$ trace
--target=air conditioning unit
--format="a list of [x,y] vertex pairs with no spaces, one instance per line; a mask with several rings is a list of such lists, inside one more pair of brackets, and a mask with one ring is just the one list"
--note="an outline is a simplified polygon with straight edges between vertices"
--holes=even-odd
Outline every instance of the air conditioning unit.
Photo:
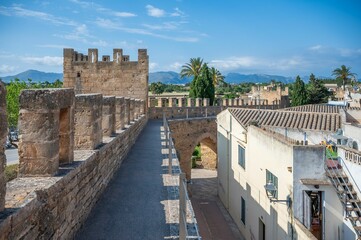
[[331,135],[331,137],[335,139],[337,143],[337,144],[346,145],[347,145],[347,141],[348,139],[347,137],[343,135],[343,133],[342,129],[337,129],[336,133]]

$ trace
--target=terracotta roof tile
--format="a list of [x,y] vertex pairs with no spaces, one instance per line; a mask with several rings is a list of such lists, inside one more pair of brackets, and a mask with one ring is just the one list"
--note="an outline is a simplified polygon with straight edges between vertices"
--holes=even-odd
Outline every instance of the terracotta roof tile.
[[[228,110],[242,126],[247,127],[253,121],[259,121],[260,126],[270,126],[287,128],[302,129],[321,131],[328,131],[335,132],[341,125],[340,114],[331,112],[324,113],[318,112],[302,112],[286,110],[276,110],[256,109],[234,108],[228,108]],[[324,110],[326,109],[319,105],[318,110]]]
[[283,109],[283,110],[288,111],[308,112],[312,112],[329,113],[339,113],[340,108],[341,109],[348,110],[361,110],[361,108],[357,107],[350,107],[338,106],[334,106],[323,104],[310,104],[308,105],[304,105],[295,107],[291,107]]

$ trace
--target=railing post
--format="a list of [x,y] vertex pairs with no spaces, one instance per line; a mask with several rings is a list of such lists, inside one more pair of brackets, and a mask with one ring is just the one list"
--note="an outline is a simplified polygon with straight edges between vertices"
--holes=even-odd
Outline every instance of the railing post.
[[168,145],[169,143],[168,148],[168,153],[169,151],[168,156],[169,161],[168,166],[168,173],[171,174],[172,174],[172,158],[173,160],[172,153],[172,141],[170,130],[168,133],[169,138],[168,136],[168,142],[169,140]]
[[186,119],[188,119],[188,107],[186,110]]
[[205,117],[209,116],[208,115],[208,110],[207,112],[208,109],[206,107],[205,112]]
[[167,146],[168,136],[168,129],[167,122],[164,111],[163,113],[163,124],[165,139],[165,147]]
[[187,225],[186,216],[186,195],[185,190],[186,188],[185,173],[180,173],[179,176],[179,240],[186,240],[186,223]]

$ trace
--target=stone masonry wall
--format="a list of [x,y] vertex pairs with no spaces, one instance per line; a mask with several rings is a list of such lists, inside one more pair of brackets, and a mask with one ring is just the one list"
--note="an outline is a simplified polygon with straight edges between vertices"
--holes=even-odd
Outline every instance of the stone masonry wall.
[[101,93],[104,95],[108,95],[130,97],[147,100],[148,96],[149,61],[146,49],[138,49],[138,61],[129,61],[129,56],[123,55],[122,49],[113,49],[113,61],[111,61],[109,57],[102,56],[102,61],[98,61],[98,49],[88,49],[88,56],[77,52],[72,49],[64,49],[64,62],[63,66],[64,80],[64,87],[69,87],[74,88],[76,94],[87,93]]
[[212,144],[207,144],[216,151],[217,133],[217,126],[214,118],[201,118],[197,119],[188,120],[184,119],[178,120],[172,120],[168,121],[169,127],[171,131],[175,149],[176,149],[182,171],[186,174],[187,179],[191,179],[191,159],[193,151],[197,144],[202,142],[204,139],[208,139],[212,140],[214,145],[211,147]]
[[3,211],[5,204],[6,183],[4,171],[6,164],[5,148],[4,147],[6,139],[8,127],[7,123],[6,104],[6,90],[4,85],[0,80],[0,212]]
[[[168,119],[186,118],[190,118],[211,116],[215,116],[222,111],[229,107],[227,106],[219,106],[197,107],[152,107],[148,108],[148,114],[150,119],[162,119],[164,113]],[[262,109],[277,109],[280,107],[277,105],[260,105],[259,108]],[[236,106],[242,108],[258,108],[258,105],[245,105],[243,106]]]
[[85,220],[98,199],[127,154],[137,137],[144,127],[147,121],[146,117],[142,116],[124,130],[118,130],[116,137],[106,137],[103,139],[104,145],[97,150],[76,150],[73,163],[59,167],[59,174],[53,177],[18,178],[8,183],[6,198],[6,210],[0,214],[0,239],[73,239],[76,232]]

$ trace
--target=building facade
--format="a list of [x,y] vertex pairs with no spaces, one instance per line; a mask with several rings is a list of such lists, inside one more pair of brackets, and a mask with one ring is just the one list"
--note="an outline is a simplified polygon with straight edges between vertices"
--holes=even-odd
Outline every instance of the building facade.
[[[329,156],[324,143],[332,141],[336,142],[339,137],[334,134],[339,129],[343,129],[342,139],[349,138],[352,131],[354,142],[358,138],[357,129],[349,130],[351,124],[347,123],[345,111],[337,109],[333,114],[330,110],[319,107],[319,111],[309,112],[303,112],[292,109],[279,111],[229,108],[217,115],[218,185],[218,195],[235,221],[239,229],[247,239],[357,239],[360,222],[357,213],[360,194],[356,184],[361,182],[357,173],[361,168],[357,161],[359,153],[358,149],[352,149],[346,145],[337,145],[338,160]],[[342,184],[339,180],[343,175],[348,175],[346,185],[350,187],[341,191]],[[355,191],[353,196],[348,194]],[[333,178],[336,173],[341,174]],[[357,114],[352,113],[357,119]]]

